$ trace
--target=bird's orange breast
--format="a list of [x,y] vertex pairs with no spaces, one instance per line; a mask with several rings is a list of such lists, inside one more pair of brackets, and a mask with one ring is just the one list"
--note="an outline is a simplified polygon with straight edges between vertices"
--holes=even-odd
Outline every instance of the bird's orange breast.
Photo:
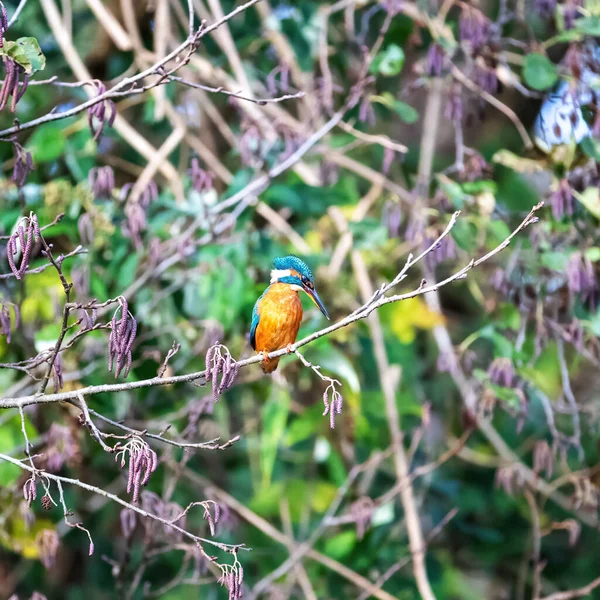
[[[261,352],[271,352],[283,348],[293,343],[296,339],[301,322],[303,313],[302,304],[298,294],[289,284],[274,283],[268,288],[258,306],[259,320],[256,332],[256,351]],[[278,359],[274,359],[273,369],[277,367]]]

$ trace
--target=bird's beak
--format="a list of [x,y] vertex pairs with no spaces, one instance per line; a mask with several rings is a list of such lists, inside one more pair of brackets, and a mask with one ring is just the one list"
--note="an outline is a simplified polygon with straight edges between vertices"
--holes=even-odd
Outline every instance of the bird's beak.
[[309,289],[304,286],[304,290],[313,302],[319,309],[328,320],[330,319],[327,311],[323,303],[315,289]]

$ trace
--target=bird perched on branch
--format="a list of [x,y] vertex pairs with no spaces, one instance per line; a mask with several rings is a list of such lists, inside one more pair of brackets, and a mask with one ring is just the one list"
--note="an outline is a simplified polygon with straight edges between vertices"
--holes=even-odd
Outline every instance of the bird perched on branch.
[[[329,316],[315,288],[313,275],[306,263],[294,256],[275,258],[271,275],[270,285],[258,299],[253,310],[250,334],[250,341],[254,350],[265,355],[274,351],[291,346],[295,341],[302,320],[303,310],[298,292],[303,290],[328,320]],[[279,357],[269,359],[265,357],[260,365],[264,373],[271,373],[277,369]]]

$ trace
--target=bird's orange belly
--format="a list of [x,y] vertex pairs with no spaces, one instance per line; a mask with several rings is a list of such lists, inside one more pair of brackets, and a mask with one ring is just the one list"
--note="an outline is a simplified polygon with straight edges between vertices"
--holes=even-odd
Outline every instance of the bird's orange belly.
[[286,286],[281,286],[289,289],[278,289],[275,284],[262,300],[260,306],[260,319],[256,333],[256,351],[271,352],[285,347],[293,343],[296,339],[302,318],[302,305],[297,293]]

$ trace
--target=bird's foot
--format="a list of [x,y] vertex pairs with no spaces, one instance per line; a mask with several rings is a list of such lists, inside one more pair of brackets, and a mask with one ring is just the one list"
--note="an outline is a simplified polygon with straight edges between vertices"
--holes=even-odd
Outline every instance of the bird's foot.
[[285,349],[286,349],[286,353],[289,354],[294,353],[295,351],[293,344],[288,344]]

